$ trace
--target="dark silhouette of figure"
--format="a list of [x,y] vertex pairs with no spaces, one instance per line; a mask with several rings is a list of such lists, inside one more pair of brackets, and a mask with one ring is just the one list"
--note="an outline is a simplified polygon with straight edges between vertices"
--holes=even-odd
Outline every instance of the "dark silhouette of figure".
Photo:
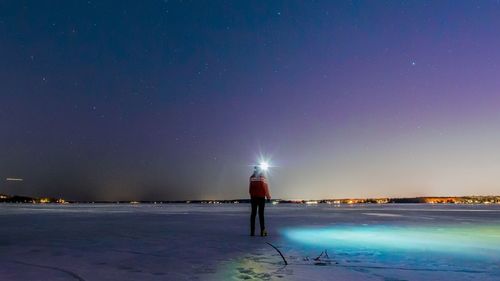
[[259,220],[261,233],[261,236],[267,236],[267,232],[265,227],[264,210],[266,199],[270,200],[271,198],[269,191],[267,180],[260,168],[256,166],[253,173],[250,178],[249,191],[251,198],[251,216],[250,220],[251,230],[250,235],[253,236],[255,235],[255,220],[258,209]]

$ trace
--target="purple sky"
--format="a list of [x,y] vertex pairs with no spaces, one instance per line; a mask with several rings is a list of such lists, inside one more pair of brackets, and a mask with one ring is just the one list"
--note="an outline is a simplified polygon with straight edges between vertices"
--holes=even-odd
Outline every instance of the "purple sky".
[[327,198],[350,197],[497,194],[500,190],[500,1],[144,1],[94,1],[3,1],[0,6],[0,177],[24,178],[23,182],[1,181],[0,193],[52,196],[88,200],[245,198],[251,167],[261,153],[270,158],[274,166],[269,177],[274,198]]

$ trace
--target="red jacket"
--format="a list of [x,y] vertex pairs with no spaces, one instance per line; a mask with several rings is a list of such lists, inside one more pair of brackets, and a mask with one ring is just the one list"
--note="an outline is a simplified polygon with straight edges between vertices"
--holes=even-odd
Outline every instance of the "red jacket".
[[252,198],[256,197],[265,198],[263,197],[270,199],[271,197],[269,193],[269,191],[268,184],[266,178],[262,175],[258,176],[260,175],[255,176],[253,174],[250,178],[249,191],[250,195]]

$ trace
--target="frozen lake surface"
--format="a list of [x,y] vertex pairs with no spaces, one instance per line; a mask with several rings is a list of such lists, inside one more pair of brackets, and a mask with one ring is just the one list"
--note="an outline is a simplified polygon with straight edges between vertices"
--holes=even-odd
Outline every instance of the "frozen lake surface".
[[[267,221],[270,237],[249,237],[249,204],[213,205],[22,205],[0,204],[0,280],[7,280],[219,280],[500,280],[500,206],[412,205],[358,205],[348,206],[322,205],[311,206],[299,205],[266,205]],[[281,249],[289,264],[285,267],[280,255],[265,242],[271,243]],[[328,255],[315,260],[325,249]]]

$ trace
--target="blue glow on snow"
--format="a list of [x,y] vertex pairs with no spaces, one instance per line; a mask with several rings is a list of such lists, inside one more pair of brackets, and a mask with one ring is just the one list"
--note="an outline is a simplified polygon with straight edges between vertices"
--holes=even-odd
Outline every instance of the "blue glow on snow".
[[464,226],[447,226],[443,227],[429,226],[410,226],[366,225],[364,226],[339,226],[324,228],[305,227],[301,228],[292,228],[284,230],[284,235],[289,239],[305,246],[338,249],[354,249],[386,251],[409,251],[453,253],[464,255],[496,257],[500,256],[500,225]]

